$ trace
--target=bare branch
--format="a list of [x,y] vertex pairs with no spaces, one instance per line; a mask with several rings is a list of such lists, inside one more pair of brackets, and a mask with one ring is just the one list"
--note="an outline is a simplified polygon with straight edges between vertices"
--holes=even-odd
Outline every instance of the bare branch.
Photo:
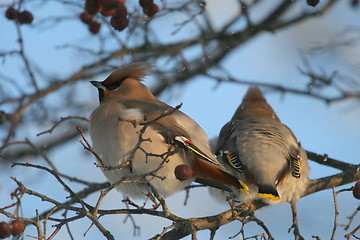
[[335,191],[334,186],[332,189],[333,194],[334,208],[334,215],[335,213],[334,220],[333,229],[331,237],[331,240],[334,240],[335,238],[336,230],[338,225],[338,221],[339,213],[337,201],[337,193]]
[[356,181],[360,178],[360,168],[358,167],[356,168],[352,168],[348,170],[341,173],[325,177],[319,179],[311,180],[308,188],[304,196],[306,196],[323,190],[330,189],[330,188],[340,186]]
[[308,158],[320,164],[338,169],[342,171],[345,171],[350,169],[359,167],[359,165],[350,164],[345,162],[340,161],[332,158],[329,158],[327,154],[321,155],[313,152],[307,151],[306,151]]
[[75,119],[85,121],[89,121],[88,119],[84,117],[74,116],[70,116],[66,117],[61,117],[60,121],[55,124],[54,126],[49,129],[44,131],[37,134],[36,136],[39,136],[47,133],[51,134],[55,128],[63,122],[68,120],[71,119]]
[[360,229],[360,225],[358,225],[355,229],[348,234],[347,233],[344,237],[348,239],[352,238],[350,237],[352,236],[357,239],[360,239],[360,238],[355,236],[355,233]]
[[[138,141],[125,163],[117,166],[106,166],[85,137],[86,125],[81,125],[78,130],[54,131],[64,122],[70,120],[89,121],[85,118],[73,115],[66,117],[60,117],[63,112],[83,114],[89,111],[90,104],[86,104],[87,99],[78,96],[80,81],[101,77],[122,63],[145,60],[160,66],[155,74],[159,79],[153,86],[153,92],[158,95],[170,87],[190,82],[198,76],[204,76],[217,83],[229,83],[260,86],[275,90],[281,93],[291,93],[310,97],[330,103],[360,98],[359,85],[357,77],[350,77],[336,69],[328,74],[324,71],[317,72],[305,58],[305,67],[297,68],[305,80],[302,87],[293,88],[280,84],[236,78],[225,72],[221,67],[233,52],[262,33],[274,33],[311,19],[315,19],[331,11],[340,0],[323,0],[316,8],[302,7],[300,1],[284,0],[269,4],[267,11],[257,12],[259,0],[247,1],[239,0],[235,3],[241,8],[232,18],[219,29],[212,25],[212,19],[205,6],[206,2],[199,0],[186,0],[180,3],[162,1],[161,11],[154,17],[143,16],[141,8],[128,13],[130,24],[127,30],[121,33],[115,32],[109,22],[109,18],[98,15],[93,20],[99,21],[103,27],[101,32],[90,37],[97,42],[98,46],[72,42],[66,43],[61,42],[56,48],[82,57],[79,63],[59,77],[41,65],[37,66],[38,58],[33,59],[27,46],[28,38],[24,26],[18,21],[14,22],[16,44],[14,49],[7,49],[0,53],[3,62],[12,67],[9,59],[19,65],[24,78],[18,79],[18,75],[10,73],[0,74],[0,78],[5,80],[0,85],[0,106],[4,109],[0,113],[0,124],[3,128],[1,152],[2,163],[27,168],[36,168],[51,174],[70,196],[66,201],[54,199],[44,194],[28,188],[21,182],[13,178],[18,186],[11,196],[13,203],[0,207],[0,214],[12,219],[18,219],[35,226],[38,235],[32,238],[43,239],[53,239],[65,225],[71,240],[74,232],[70,231],[71,223],[88,218],[91,222],[89,229],[95,226],[107,240],[115,238],[108,228],[101,223],[102,217],[108,215],[122,215],[132,223],[135,232],[139,230],[139,226],[134,219],[134,215],[146,215],[169,220],[173,222],[152,239],[178,239],[189,235],[195,240],[199,231],[206,229],[210,230],[210,239],[215,238],[216,231],[224,225],[234,221],[241,221],[241,229],[233,238],[239,235],[244,239],[272,239],[273,237],[265,224],[254,216],[255,211],[267,205],[260,201],[235,206],[233,202],[228,210],[215,215],[198,218],[183,218],[172,213],[164,198],[153,189],[146,195],[146,199],[142,204],[125,198],[126,209],[101,209],[102,202],[109,192],[120,184],[127,183],[136,183],[149,184],[149,177],[163,179],[157,172],[176,150],[170,148],[162,154],[147,152],[141,144],[152,139],[143,138],[146,128],[161,118],[171,114],[182,106],[170,108],[153,120],[134,124],[141,125]],[[104,171],[123,168],[129,166],[136,151],[140,151],[146,157],[157,157],[163,161],[160,165],[148,173],[124,176],[114,184],[89,182],[61,173],[48,155],[49,151],[75,139],[80,133],[81,137],[79,141],[86,150],[92,153]],[[346,189],[335,192],[334,188],[360,179],[360,165],[348,163],[309,151],[308,157],[317,163],[337,169],[340,173],[312,180],[304,196],[331,188],[334,192],[334,203],[337,210],[336,195]],[[165,18],[179,13],[183,18],[169,31],[175,36],[190,25],[194,30],[184,39],[179,38],[174,41],[168,41],[156,36],[157,19]],[[20,207],[25,195],[42,200],[52,206],[41,214],[36,210],[33,218],[20,217]],[[81,21],[70,11],[63,16],[46,16],[35,24],[30,26],[29,31],[42,27],[43,33],[66,20]],[[39,133],[40,141],[29,141],[33,136],[25,136],[23,129],[32,129],[53,120],[57,121],[48,129]],[[245,236],[245,224],[254,220],[264,232],[251,236]],[[80,11],[84,10],[81,4],[65,0],[56,0],[52,3]],[[45,165],[18,162],[29,156],[45,160]],[[20,1],[13,2],[16,9],[21,10],[32,5],[32,1]],[[99,196],[94,206],[85,202],[86,197],[98,191]],[[64,101],[55,106],[50,95],[65,94]],[[71,186],[72,181],[86,185],[81,191],[75,192]],[[185,205],[189,198],[190,189],[205,186],[199,185],[192,185],[186,188]],[[360,226],[358,226],[344,238],[355,238]],[[338,211],[336,212],[332,239],[335,239]],[[358,210],[351,217],[345,229],[349,228]],[[301,239],[297,229],[294,225],[294,235]],[[218,77],[214,73],[216,69],[222,70]],[[55,223],[49,232],[49,222]],[[292,213],[296,224],[296,212]],[[11,3],[0,5],[5,7]],[[355,41],[347,41],[348,45]],[[312,236],[319,240],[319,236]],[[65,179],[71,182],[66,184]],[[196,53],[195,48],[200,50]]]

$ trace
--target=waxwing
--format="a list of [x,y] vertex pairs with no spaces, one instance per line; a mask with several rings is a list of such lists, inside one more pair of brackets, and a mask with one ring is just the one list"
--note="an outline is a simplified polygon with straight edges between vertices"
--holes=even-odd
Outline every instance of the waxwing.
[[[232,186],[241,189],[241,184],[236,177],[232,176],[229,171],[220,164],[210,150],[207,135],[196,122],[176,108],[172,108],[155,97],[141,81],[148,73],[151,67],[143,63],[138,63],[122,67],[112,73],[102,82],[90,81],[98,89],[100,104],[92,113],[90,119],[90,133],[94,150],[100,157],[104,166],[102,170],[107,179],[113,184],[125,177],[127,181],[120,184],[116,187],[125,195],[134,198],[143,198],[145,193],[150,192],[149,184],[159,193],[165,197],[182,189],[193,181],[227,190],[227,186]],[[181,175],[175,174],[178,169]]]
[[[246,185],[247,192],[234,189],[232,197],[244,202],[260,198],[266,202],[272,204],[278,202],[296,202],[302,195],[306,189],[308,184],[308,180],[309,168],[305,151],[301,147],[293,133],[286,125],[282,124],[278,117],[263,96],[261,91],[255,87],[250,87],[241,104],[230,121],[221,129],[214,153],[218,156],[218,160],[235,175]],[[211,193],[219,194],[219,190],[211,189]]]

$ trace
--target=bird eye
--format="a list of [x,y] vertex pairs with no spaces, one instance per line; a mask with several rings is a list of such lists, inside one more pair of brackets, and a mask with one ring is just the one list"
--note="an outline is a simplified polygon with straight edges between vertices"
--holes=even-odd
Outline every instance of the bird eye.
[[121,83],[128,77],[124,77],[119,79],[115,81],[114,81],[110,84],[105,84],[106,89],[112,91],[110,90],[115,90],[120,87]]
[[116,82],[108,86],[106,86],[107,91],[108,90],[116,90],[120,85],[120,83]]

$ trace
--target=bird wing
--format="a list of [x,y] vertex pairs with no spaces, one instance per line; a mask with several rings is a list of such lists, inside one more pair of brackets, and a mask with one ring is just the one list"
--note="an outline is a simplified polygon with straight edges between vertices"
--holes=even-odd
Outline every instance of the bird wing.
[[[164,137],[165,142],[171,144],[175,144],[190,151],[199,158],[225,171],[227,171],[217,160],[215,156],[211,152],[209,147],[199,142],[204,141],[207,145],[207,135],[196,122],[176,108],[175,109],[167,105],[155,102],[136,100],[118,100],[128,108],[136,108],[141,110],[145,117],[145,121],[149,123],[151,127]],[[186,127],[189,131],[185,130]]]
[[246,192],[248,188],[243,186],[242,182],[229,170],[220,164],[216,157],[211,152],[208,142],[207,135],[197,123],[179,110],[162,103],[139,100],[119,100],[128,108],[133,108],[140,109],[143,113],[145,117],[145,122],[149,123],[150,127],[163,137],[165,142],[184,150],[191,158],[191,166],[197,182],[201,183],[221,189],[226,190],[226,187],[222,184],[233,186],[242,189]]
[[290,165],[290,169],[291,173],[294,178],[299,178],[301,177],[302,165],[302,157],[300,156],[299,149],[291,149],[290,152],[288,159]]
[[245,173],[246,171],[246,167],[242,162],[238,153],[236,144],[236,140],[234,134],[234,122],[232,121],[224,125],[224,126],[221,130],[217,144],[216,150],[215,153],[225,164],[229,164],[232,167],[237,171],[241,173]]

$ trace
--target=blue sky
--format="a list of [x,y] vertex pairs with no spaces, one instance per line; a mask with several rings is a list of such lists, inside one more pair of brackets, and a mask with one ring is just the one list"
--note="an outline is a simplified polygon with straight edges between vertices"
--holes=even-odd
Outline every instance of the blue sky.
[[[222,62],[222,66],[239,79],[262,81],[302,89],[307,80],[296,68],[305,66],[300,53],[322,44],[333,43],[344,37],[359,36],[359,32],[352,33],[347,27],[360,28],[359,10],[350,9],[348,1],[343,1],[326,16],[309,20],[297,26],[274,33],[264,33],[234,51]],[[360,147],[359,100],[349,100],[328,105],[318,100],[294,94],[282,94],[263,88],[266,97],[282,121],[290,127],[306,149],[320,153],[327,153],[331,157],[355,164],[359,163]],[[204,77],[198,77],[190,83],[168,89],[159,97],[171,105],[183,104],[182,111],[189,115],[201,125],[211,138],[216,136],[222,127],[231,117],[244,95],[248,86],[233,84],[218,84]],[[37,65],[46,66],[52,76],[62,78],[81,66],[88,60],[68,50],[57,48],[65,43],[75,41],[91,46],[97,46],[98,41],[88,33],[86,27],[77,21],[66,21],[58,27],[45,31],[27,26],[23,26],[26,39],[27,53]],[[310,239],[312,234],[328,240],[331,234],[334,214],[331,189],[301,199],[298,205],[300,229],[306,239]],[[100,182],[106,181],[99,169],[93,166],[94,159],[74,140],[51,152],[50,156],[61,171],[82,179]],[[360,49],[357,45],[349,47],[332,47],[331,51],[316,55],[309,55],[308,59],[314,69],[322,69],[328,73],[336,70],[355,77],[360,75]],[[218,213],[228,209],[227,205],[218,203],[209,196],[206,189],[199,189],[192,192],[187,206],[182,206],[184,195],[183,191],[168,198],[168,204],[174,213],[184,217],[199,217]],[[8,181],[9,176],[14,176],[27,183],[29,187],[60,200],[65,200],[64,191],[55,180],[42,171],[27,169],[25,174],[23,168],[19,167],[11,170],[0,169],[6,173],[0,175],[0,182]],[[291,224],[290,206],[286,204],[266,207],[255,214],[266,223],[276,239],[293,239],[286,231]],[[173,30],[173,24],[182,22],[181,15],[175,15],[171,18],[160,18],[154,22],[154,30],[159,38],[168,41],[174,41],[191,36],[193,29],[190,25],[175,36],[169,35]],[[229,0],[224,1],[208,0],[208,11],[214,24],[220,26],[237,10],[232,7],[235,1]],[[153,236],[161,231],[163,226],[171,225],[169,221],[147,216],[135,216],[136,223],[141,226],[141,236],[133,239],[141,239]],[[119,239],[132,239],[132,226],[130,222],[123,224],[124,216],[103,217],[102,222]],[[345,223],[347,218],[359,204],[349,191],[340,195],[338,201],[340,209],[340,223]],[[93,108],[97,106],[97,91],[86,81],[75,84],[81,91],[84,104]],[[0,17],[0,30],[8,33],[1,41],[0,51],[13,48],[15,39],[12,23]],[[84,238],[82,235],[90,225],[90,221],[86,220],[71,225],[77,239],[101,239],[101,234],[93,227]],[[34,216],[36,209],[46,209],[51,206],[31,197],[25,197],[23,211],[26,217]],[[8,57],[5,64],[0,65],[0,73],[14,72],[14,78],[22,79],[23,75],[14,59]],[[121,194],[113,191],[104,199],[103,208],[123,208]],[[224,239],[237,233],[241,226],[238,221],[223,227],[218,231],[215,239]],[[310,177],[316,178],[336,173],[335,170],[310,162],[312,170]],[[28,137],[36,140],[35,134],[52,126],[50,122],[25,131],[19,137]],[[0,202],[8,201],[8,193],[15,188],[15,184],[0,185]],[[263,231],[252,223],[245,226],[247,236]],[[34,12],[40,15],[53,7],[52,2],[38,7]],[[208,239],[209,231],[198,232],[198,239]],[[64,228],[55,239],[69,239]],[[69,116],[67,109],[60,109],[59,116]],[[94,194],[87,200],[94,204],[98,195]],[[346,233],[339,227],[337,235],[339,239]],[[145,83],[150,86],[155,79],[149,77]],[[298,11],[308,8],[305,3],[299,5]],[[26,233],[35,235],[35,229],[31,228]],[[262,4],[259,9],[267,10],[266,4]],[[65,13],[70,16],[78,12],[74,11]],[[75,190],[82,187],[71,183]],[[32,91],[25,88],[30,85],[25,84],[24,91]]]

